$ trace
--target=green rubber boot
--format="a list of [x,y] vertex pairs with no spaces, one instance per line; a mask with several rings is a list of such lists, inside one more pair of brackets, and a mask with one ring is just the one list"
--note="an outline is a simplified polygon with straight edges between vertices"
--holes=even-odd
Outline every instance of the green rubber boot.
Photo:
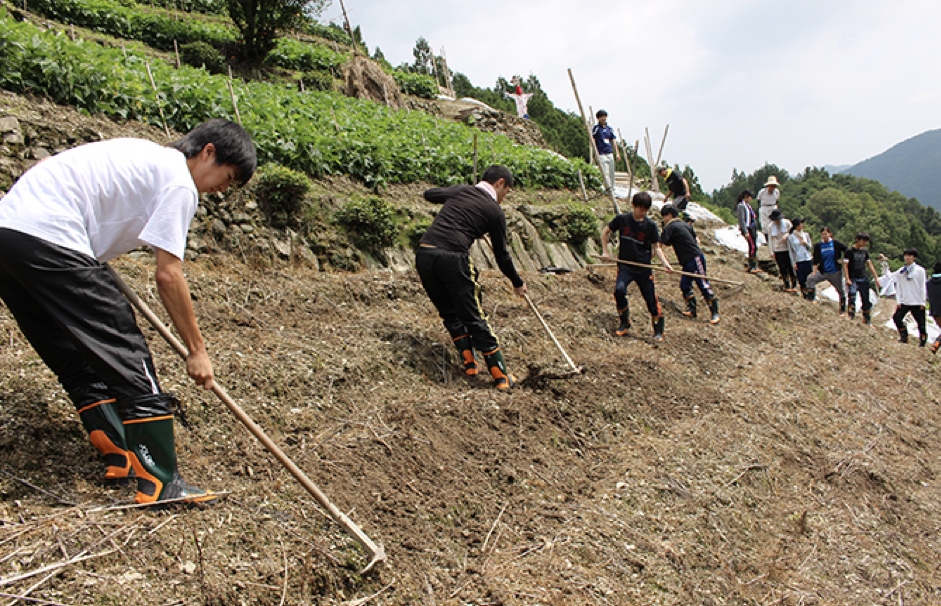
[[464,368],[465,375],[470,376],[476,376],[479,372],[477,363],[475,357],[471,339],[469,335],[462,335],[462,336],[452,339],[461,356]]
[[107,465],[105,476],[106,482],[125,482],[134,476],[126,445],[124,429],[118,414],[117,407],[114,399],[105,399],[85,405],[78,410],[79,416],[84,427],[88,433],[90,441],[104,458]]
[[692,318],[697,318],[697,304],[694,293],[690,293],[685,296],[686,300],[687,308],[686,310],[682,312],[684,316]]
[[711,313],[710,324],[715,324],[719,323],[720,319],[719,310],[718,297],[714,297],[708,302]]
[[498,390],[503,391],[508,390],[515,385],[515,378],[507,372],[503,356],[499,349],[484,354],[484,359],[494,381],[494,385]]

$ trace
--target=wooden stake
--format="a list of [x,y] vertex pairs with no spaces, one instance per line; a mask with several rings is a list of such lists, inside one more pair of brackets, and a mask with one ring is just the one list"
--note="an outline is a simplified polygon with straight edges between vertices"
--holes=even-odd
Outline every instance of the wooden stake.
[[125,60],[127,60],[128,57],[125,44],[124,41],[122,41],[121,46],[123,54]]
[[656,164],[659,166],[662,157],[662,153],[669,128],[669,124],[667,124],[665,128],[660,147],[658,152]]
[[477,184],[478,167],[478,133],[475,131],[473,139],[473,179],[472,184]]
[[161,103],[160,103],[158,91],[149,63],[145,62],[146,69],[154,92],[159,114],[165,130],[168,139],[172,137],[167,124]]
[[230,80],[227,80],[227,83],[234,109],[237,120],[240,125],[242,125],[242,121],[237,103],[237,99],[235,95],[231,78]]
[[[326,496],[263,431],[223,389],[218,382],[214,381],[212,390],[233,414],[295,478],[317,501],[340,526],[362,546],[370,560],[367,566],[360,574],[367,572],[376,564],[385,560],[386,556],[382,546],[375,543],[351,520],[331,502]],[[106,266],[118,287],[131,304],[140,311],[160,334],[184,360],[189,355],[186,347],[174,336],[170,330],[159,318],[136,294],[113,268]]]
[[645,126],[645,145],[647,153],[648,162],[650,166],[651,178],[651,189],[657,193],[660,193],[658,177],[655,164],[653,162],[653,155],[649,135],[649,130]]
[[449,70],[447,62],[445,47],[443,45],[441,48],[441,56],[443,65],[445,72],[446,82],[446,86],[449,92],[449,95],[453,98],[457,98],[453,88],[453,83],[450,70]]
[[[646,264],[618,259],[611,259],[618,264],[621,264],[656,270],[683,276],[687,276],[706,280],[726,283],[739,286],[744,283],[735,281],[713,277],[677,270],[669,272],[663,266]],[[597,258],[604,258],[600,255],[592,255]]]
[[181,65],[180,57],[179,53],[178,44],[176,39],[174,39],[174,47],[176,66],[177,69],[180,69]]
[[[577,88],[571,68],[569,68],[568,73],[583,122],[585,126],[589,141],[590,150],[593,150],[596,163],[602,175],[602,183],[605,184],[605,172],[600,160],[590,124],[586,119],[585,113],[578,93]],[[609,190],[610,196],[614,209],[616,215],[620,215],[621,213],[614,191],[614,184],[612,183]]]
[[344,18],[345,26],[350,37],[354,56],[359,56],[359,49],[354,37],[352,28],[349,20],[347,11],[344,4],[343,0],[340,0],[340,4]]
[[583,175],[581,170],[578,170],[578,175],[580,187],[586,205],[589,201],[588,196],[584,181]]

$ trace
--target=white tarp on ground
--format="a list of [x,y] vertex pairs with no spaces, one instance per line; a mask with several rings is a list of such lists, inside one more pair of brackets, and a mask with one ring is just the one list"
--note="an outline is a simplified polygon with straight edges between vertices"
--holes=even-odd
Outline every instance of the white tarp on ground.
[[[747,254],[748,250],[747,242],[736,226],[727,226],[727,227],[716,229],[714,233],[715,240],[722,246]],[[758,242],[759,246],[764,245],[765,241],[763,233],[758,232]]]

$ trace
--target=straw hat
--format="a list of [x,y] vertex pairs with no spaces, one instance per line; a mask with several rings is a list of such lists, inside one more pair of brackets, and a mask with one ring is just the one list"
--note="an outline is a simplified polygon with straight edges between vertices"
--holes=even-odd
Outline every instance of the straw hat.
[[780,187],[780,184],[779,184],[775,175],[771,175],[766,182],[763,187],[767,187],[771,185],[778,187]]

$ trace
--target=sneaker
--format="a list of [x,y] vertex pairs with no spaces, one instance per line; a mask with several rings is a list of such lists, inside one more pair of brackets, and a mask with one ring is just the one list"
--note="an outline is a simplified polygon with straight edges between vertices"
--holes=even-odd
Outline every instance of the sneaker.
[[509,374],[504,376],[498,377],[494,379],[494,385],[498,391],[507,391],[516,385],[516,381],[514,376]]

